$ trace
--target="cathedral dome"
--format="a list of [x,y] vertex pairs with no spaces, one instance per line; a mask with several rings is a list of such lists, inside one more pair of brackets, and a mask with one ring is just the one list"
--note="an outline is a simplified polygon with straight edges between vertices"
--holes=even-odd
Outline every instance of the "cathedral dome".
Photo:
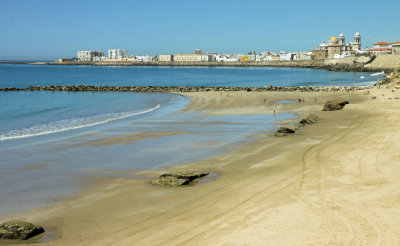
[[360,35],[360,33],[358,32],[354,35],[359,37]]
[[337,44],[338,43],[338,39],[334,36],[333,36],[328,40],[328,44]]
[[344,37],[344,34],[342,33],[341,32],[340,37]]

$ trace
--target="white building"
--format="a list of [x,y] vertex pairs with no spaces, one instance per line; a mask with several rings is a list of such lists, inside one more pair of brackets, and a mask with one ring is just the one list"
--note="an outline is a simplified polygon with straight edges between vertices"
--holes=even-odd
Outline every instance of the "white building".
[[155,56],[143,55],[141,56],[136,56],[136,60],[140,62],[151,62],[156,61],[156,60]]
[[400,42],[393,42],[392,45],[392,54],[400,54]]
[[312,56],[312,52],[299,52],[295,53],[292,53],[292,60],[311,60]]
[[177,54],[173,56],[174,61],[181,62],[196,62],[207,61],[211,61],[212,57],[211,55],[205,54]]
[[372,48],[368,50],[370,53],[377,54],[391,54],[392,52],[392,43],[384,42],[377,42],[379,43],[375,43]]
[[95,56],[94,58],[93,56],[93,61],[103,61],[108,57],[102,56]]
[[97,60],[101,58],[99,57],[104,57],[104,52],[100,51],[90,50],[88,51],[78,51],[77,54],[78,61],[99,61]]
[[238,62],[239,59],[238,58],[232,57],[228,55],[216,55],[215,58],[216,61],[219,62]]
[[173,59],[173,55],[169,54],[165,54],[167,55],[159,55],[158,57],[158,61],[163,62],[171,62]]
[[206,54],[201,54],[201,61],[205,61],[210,62],[212,59],[212,55]]
[[292,55],[291,53],[283,54],[281,52],[279,56],[281,61],[288,61],[292,59]]
[[127,50],[123,49],[110,49],[112,50],[108,50],[108,55],[109,59],[114,59],[121,60],[126,57],[127,57]]

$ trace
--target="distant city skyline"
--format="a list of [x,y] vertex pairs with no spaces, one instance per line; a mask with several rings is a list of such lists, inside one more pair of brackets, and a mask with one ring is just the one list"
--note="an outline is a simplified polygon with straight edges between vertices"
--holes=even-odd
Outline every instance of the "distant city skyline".
[[338,37],[342,33],[346,36],[346,40],[352,40],[355,33],[359,32],[362,36],[362,48],[371,47],[374,43],[382,41],[391,42],[400,41],[400,32],[397,26],[400,21],[399,13],[400,1],[391,0],[385,1],[380,8],[375,1],[299,1],[289,0],[284,2],[211,0],[199,1],[120,0],[110,1],[101,0],[97,1],[79,0],[65,1],[39,0],[0,0],[0,59],[54,59],[62,57],[75,57],[78,50],[92,50],[127,49],[129,55],[147,55],[191,53],[197,48],[207,52],[230,53],[244,53],[254,50],[258,52],[283,50],[288,52],[297,51],[310,51],[332,36]]

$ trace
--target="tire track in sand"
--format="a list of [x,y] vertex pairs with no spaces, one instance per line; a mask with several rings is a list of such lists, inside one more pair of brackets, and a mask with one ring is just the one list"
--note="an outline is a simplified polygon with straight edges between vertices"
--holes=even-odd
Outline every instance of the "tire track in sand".
[[[379,228],[369,220],[362,216],[358,215],[354,212],[350,213],[346,210],[330,201],[327,197],[324,186],[326,182],[327,177],[323,163],[321,160],[321,153],[340,140],[348,136],[348,134],[359,128],[370,118],[371,112],[369,112],[367,116],[355,119],[344,129],[325,141],[317,145],[311,147],[303,154],[303,171],[298,193],[299,199],[306,203],[313,209],[318,211],[327,219],[337,225],[334,221],[338,221],[346,227],[348,232],[346,243],[348,245],[358,241],[356,235],[361,235],[357,232],[374,231],[376,241],[380,241],[381,234]],[[319,201],[315,202],[305,197],[304,188],[306,180],[312,183],[317,178],[317,187],[316,197]],[[314,160],[317,164],[316,170],[311,170],[310,162]],[[312,171],[316,171],[318,174],[316,178],[310,177]],[[361,219],[364,223],[358,223]],[[359,224],[363,227],[357,226]],[[361,233],[362,236],[365,233]]]

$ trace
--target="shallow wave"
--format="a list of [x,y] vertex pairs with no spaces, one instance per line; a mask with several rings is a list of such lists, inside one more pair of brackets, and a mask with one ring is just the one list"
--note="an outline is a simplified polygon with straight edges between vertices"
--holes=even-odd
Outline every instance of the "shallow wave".
[[368,81],[358,82],[357,85],[360,86],[371,86],[380,81],[381,80],[376,80],[372,81]]
[[145,114],[155,110],[159,108],[162,104],[159,104],[154,107],[143,111],[137,112],[124,112],[104,114],[86,117],[82,117],[62,120],[49,123],[45,124],[41,124],[30,127],[17,130],[13,130],[0,134],[0,141],[22,138],[30,137],[48,134],[60,132],[70,130],[93,126],[106,123],[113,121],[135,116]]

